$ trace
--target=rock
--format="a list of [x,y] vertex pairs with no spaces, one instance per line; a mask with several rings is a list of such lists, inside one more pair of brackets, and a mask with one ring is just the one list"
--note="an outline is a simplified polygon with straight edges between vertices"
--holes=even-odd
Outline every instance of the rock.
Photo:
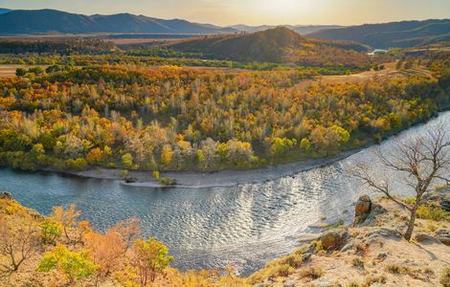
[[388,254],[386,252],[382,252],[377,255],[377,260],[382,261],[383,261],[387,258]]
[[137,182],[138,179],[134,177],[127,177],[124,179],[126,183],[133,183]]
[[343,230],[337,230],[335,231],[330,231],[321,236],[320,239],[323,249],[327,250],[328,251],[333,250],[337,250],[344,246],[346,241],[348,237],[348,235],[347,231]]
[[450,212],[450,192],[446,191],[442,191],[440,192],[434,192],[426,195],[425,198],[426,201],[430,202],[430,201],[435,203],[444,210],[448,212]]
[[370,197],[366,195],[362,195],[364,196],[360,196],[356,204],[355,209],[355,216],[361,216],[365,214],[370,213],[372,203]]
[[297,286],[294,280],[293,279],[289,279],[289,278],[284,282],[283,287],[295,287]]
[[365,234],[362,240],[362,242],[370,246],[370,245],[375,244],[383,244],[384,240],[387,239],[398,241],[402,240],[403,238],[402,234],[399,231],[387,228],[381,227],[377,227],[373,228]]
[[369,215],[371,211],[372,207],[372,202],[369,196],[367,195],[362,195],[364,196],[360,196],[355,206],[355,215],[354,224],[359,224],[365,221],[366,219]]
[[350,250],[354,248],[354,244],[353,243],[349,243],[345,245],[341,250],[341,252],[345,252]]
[[428,234],[423,233],[419,233],[415,235],[415,240],[420,243],[426,244],[430,244],[439,243],[439,240],[438,240],[432,236]]
[[10,193],[6,192],[0,192],[0,199],[9,200],[13,200],[13,196]]
[[311,259],[312,253],[307,252],[309,253],[304,253],[302,256],[302,262],[306,262],[309,261],[310,257]]
[[446,229],[440,229],[435,232],[435,238],[445,245],[450,246],[450,230]]
[[336,284],[332,282],[327,278],[319,278],[314,281],[314,285],[312,286],[323,287],[332,287],[336,286]]

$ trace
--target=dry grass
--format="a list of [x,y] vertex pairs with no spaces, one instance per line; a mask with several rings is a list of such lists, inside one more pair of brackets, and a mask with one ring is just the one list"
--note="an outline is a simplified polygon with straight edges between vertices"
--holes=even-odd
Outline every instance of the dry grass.
[[[6,78],[15,77],[16,73],[16,69],[19,68],[28,69],[34,66],[26,65],[0,65],[0,78]],[[45,66],[39,66],[45,69],[47,67]]]

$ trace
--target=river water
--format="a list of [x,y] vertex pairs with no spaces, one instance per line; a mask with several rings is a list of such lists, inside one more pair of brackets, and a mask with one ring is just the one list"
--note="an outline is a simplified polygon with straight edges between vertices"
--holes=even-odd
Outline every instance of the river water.
[[[173,265],[182,269],[205,268],[222,268],[227,265],[233,265],[243,274],[247,274],[263,266],[267,261],[291,251],[299,244],[298,239],[318,231],[317,224],[334,223],[340,220],[350,222],[353,216],[353,204],[360,194],[368,192],[366,188],[348,176],[346,170],[357,162],[368,162],[380,176],[386,173],[373,154],[375,147],[370,147],[345,159],[328,166],[298,173],[294,175],[264,182],[225,187],[189,189],[177,188],[163,189],[127,186],[117,181],[72,177],[40,172],[34,173],[16,172],[9,169],[0,169],[0,190],[11,192],[19,202],[44,214],[49,214],[53,206],[74,203],[82,210],[84,219],[89,220],[96,228],[103,230],[121,220],[136,216],[140,218],[142,230],[146,236],[154,236],[168,245],[175,258]],[[445,112],[426,124],[414,127],[383,143],[380,148],[388,150],[392,148],[395,138],[407,138],[423,134],[438,122],[443,122],[450,130],[450,112]],[[406,186],[395,184],[396,191],[400,193],[408,193]]]

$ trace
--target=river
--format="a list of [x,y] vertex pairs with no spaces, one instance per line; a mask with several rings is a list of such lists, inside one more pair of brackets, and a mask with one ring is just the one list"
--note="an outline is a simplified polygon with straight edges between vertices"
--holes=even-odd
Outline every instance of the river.
[[[340,220],[350,223],[353,216],[353,204],[360,194],[368,192],[366,188],[348,176],[345,170],[360,161],[369,163],[380,175],[386,172],[377,161],[373,153],[374,147],[370,147],[330,165],[259,183],[240,184],[235,186],[202,188],[168,188],[163,189],[122,185],[120,181],[73,177],[43,172],[29,173],[13,171],[9,169],[0,169],[0,190],[10,192],[19,202],[44,214],[49,214],[53,206],[74,203],[82,210],[84,219],[89,220],[95,228],[103,230],[111,226],[118,221],[132,217],[140,217],[142,230],[146,236],[154,236],[168,245],[175,258],[173,265],[182,269],[205,268],[221,268],[230,264],[234,266],[243,274],[247,274],[261,267],[269,260],[292,251],[299,244],[298,239],[320,231],[315,226],[325,223],[334,223]],[[382,143],[380,148],[388,150],[392,148],[395,138],[406,138],[423,134],[439,121],[450,127],[450,112],[445,112],[426,124],[414,127]],[[404,194],[408,192],[405,186],[396,183],[395,187],[398,192]]]

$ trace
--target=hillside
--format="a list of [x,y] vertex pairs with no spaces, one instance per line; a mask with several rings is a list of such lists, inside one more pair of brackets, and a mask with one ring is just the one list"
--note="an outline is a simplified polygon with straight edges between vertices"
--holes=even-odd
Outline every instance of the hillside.
[[89,16],[78,14],[74,14],[56,10],[45,9],[43,10],[14,10],[4,14],[0,14],[0,34],[6,35],[17,34],[73,33],[77,34],[82,33],[165,33],[169,34],[176,33],[203,34],[236,32],[229,28],[222,28],[212,25],[192,23],[185,20],[176,19],[166,20],[125,13],[112,15],[95,15]]
[[187,52],[200,53],[208,57],[220,59],[226,59],[240,61],[251,61],[299,64],[325,66],[342,64],[347,66],[360,65],[365,65],[368,61],[368,56],[362,53],[367,49],[365,46],[349,42],[338,42],[324,41],[306,38],[287,28],[283,27],[278,27],[269,30],[248,34],[217,36],[206,37],[199,39],[189,40],[169,46],[177,51]]
[[[307,35],[321,30],[330,29],[340,28],[343,26],[333,25],[284,25],[282,26],[292,30],[302,35]],[[275,28],[278,26],[266,25],[257,26],[241,25],[234,25],[229,27],[240,31],[251,33],[263,31]]]
[[[245,278],[237,277],[231,267],[223,273],[212,270],[196,270],[185,272],[172,268],[169,264],[173,259],[164,244],[156,240],[142,238],[138,219],[130,219],[118,223],[103,234],[91,228],[89,222],[80,220],[81,213],[73,205],[68,208],[54,207],[51,216],[45,217],[30,209],[23,207],[7,193],[0,193],[0,276],[0,286],[18,287],[23,286],[137,286],[147,270],[136,262],[140,258],[157,250],[161,264],[151,271],[153,275],[146,286],[188,287],[211,286],[219,287],[232,286],[248,287],[253,286],[291,287],[310,286],[450,286],[449,212],[439,206],[439,198],[448,199],[449,191],[435,194],[438,199],[433,206],[427,204],[419,213],[413,242],[407,242],[401,234],[405,227],[408,214],[390,201],[383,199],[372,202],[358,200],[354,212],[359,214],[353,226],[320,226],[321,233],[312,234],[301,242],[296,250],[290,254],[268,263],[265,267]],[[442,215],[438,218],[427,212],[438,209]],[[147,257],[151,262],[156,262],[152,257]]]
[[442,20],[409,21],[385,23],[381,24],[368,24],[357,26],[348,27],[336,29],[329,29],[316,32],[309,35],[312,37],[329,40],[346,40],[355,41],[369,45],[375,48],[384,49],[395,47],[405,48],[419,46],[437,42],[450,40],[450,19]]
[[[359,286],[363,287],[376,286],[450,286],[450,242],[448,237],[450,225],[449,212],[439,208],[443,217],[437,218],[430,215],[431,205],[422,208],[417,219],[414,241],[408,242],[402,236],[409,214],[387,199],[382,198],[373,202],[369,200],[369,207],[362,217],[356,217],[353,226],[325,226],[326,231],[316,240],[305,244],[289,255],[269,263],[262,269],[249,277],[249,282],[255,286],[270,286],[274,287],[291,286]],[[355,212],[361,212],[363,206],[359,199],[355,207]],[[438,198],[448,198],[448,191],[437,195]]]

